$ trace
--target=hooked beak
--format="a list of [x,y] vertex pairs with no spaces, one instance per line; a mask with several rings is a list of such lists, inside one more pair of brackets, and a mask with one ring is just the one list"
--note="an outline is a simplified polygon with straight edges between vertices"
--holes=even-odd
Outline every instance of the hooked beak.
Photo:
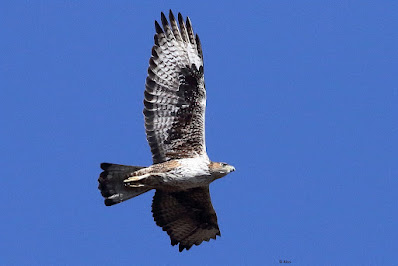
[[230,168],[229,171],[231,172],[235,171],[235,167],[230,165],[229,164]]

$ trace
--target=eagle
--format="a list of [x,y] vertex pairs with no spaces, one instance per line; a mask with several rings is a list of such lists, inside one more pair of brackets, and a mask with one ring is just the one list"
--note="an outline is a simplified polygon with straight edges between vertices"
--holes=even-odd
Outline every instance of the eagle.
[[109,206],[120,203],[154,189],[155,193],[152,202],[152,211],[154,220],[170,237],[172,246],[179,244],[179,251],[188,250],[194,245],[199,245],[203,242],[221,236],[215,211],[212,205],[209,189],[209,184],[235,170],[233,166],[220,162],[212,162],[207,155],[205,141],[205,119],[206,93],[204,77],[203,57],[201,43],[198,36],[194,34],[190,19],[187,17],[185,23],[182,14],[178,13],[178,24],[171,10],[169,11],[169,23],[162,11],[161,16],[161,26],[155,20],[155,27],[154,44],[149,62],[148,73],[146,80],[144,96],[144,111],[146,135],[152,154],[153,164],[149,167],[102,163],[100,167],[103,171],[98,178],[100,192],[104,198],[105,205]]

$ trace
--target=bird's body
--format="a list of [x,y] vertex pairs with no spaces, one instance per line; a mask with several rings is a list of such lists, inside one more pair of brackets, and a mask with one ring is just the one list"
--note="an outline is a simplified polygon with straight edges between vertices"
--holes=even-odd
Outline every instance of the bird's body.
[[142,184],[142,183],[155,189],[159,188],[170,191],[177,191],[183,189],[187,189],[200,186],[207,185],[214,180],[211,176],[206,163],[202,158],[189,158],[187,159],[181,159],[169,161],[164,163],[156,164],[132,173],[132,176],[125,180],[126,185],[133,187],[135,183]]
[[210,162],[209,158],[206,156],[198,156],[198,157],[173,160],[153,165],[136,171],[127,176],[124,182],[127,187],[147,187],[153,189],[160,189],[170,191],[179,191],[182,189],[187,189],[209,185],[210,183],[226,174],[220,173],[214,170],[216,167],[221,168],[219,163]]
[[149,63],[148,74],[146,82],[144,105],[145,124],[147,139],[152,151],[153,165],[148,167],[119,165],[106,163],[100,164],[103,171],[99,178],[99,188],[105,199],[106,206],[113,205],[137,196],[152,189],[156,190],[152,205],[152,210],[155,222],[165,230],[170,236],[172,245],[178,244],[181,251],[220,235],[216,215],[211,203],[209,191],[209,184],[215,180],[235,170],[233,166],[223,163],[211,162],[206,152],[204,124],[205,120],[206,92],[204,82],[204,75],[202,50],[198,35],[194,35],[189,17],[185,24],[180,13],[178,16],[179,26],[170,10],[170,25],[162,12],[161,20],[163,28],[155,21],[155,43]]

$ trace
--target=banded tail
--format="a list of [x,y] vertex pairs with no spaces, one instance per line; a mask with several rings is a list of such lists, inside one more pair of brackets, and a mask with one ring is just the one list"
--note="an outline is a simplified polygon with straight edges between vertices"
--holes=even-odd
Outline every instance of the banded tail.
[[98,180],[99,184],[98,188],[101,192],[102,196],[106,199],[104,202],[106,206],[110,206],[127,200],[151,190],[147,188],[136,188],[126,187],[123,182],[127,177],[127,175],[145,167],[135,166],[117,165],[119,164],[102,163],[100,168],[104,170],[100,175]]

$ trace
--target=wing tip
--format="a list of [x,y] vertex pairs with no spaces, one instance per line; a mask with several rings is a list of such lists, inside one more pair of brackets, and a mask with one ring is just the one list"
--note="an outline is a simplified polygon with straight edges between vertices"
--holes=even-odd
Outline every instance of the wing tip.
[[180,24],[184,23],[184,20],[182,15],[179,11],[178,14],[178,20]]
[[155,19],[155,29],[157,34],[165,33],[163,31],[163,30],[157,21]]
[[169,19],[170,21],[175,20],[174,14],[173,13],[171,9],[169,9]]
[[164,13],[162,11],[161,14],[161,19],[162,23],[164,26],[169,24],[168,23],[168,22]]
[[192,28],[192,24],[190,19],[188,15],[186,18],[186,26]]

